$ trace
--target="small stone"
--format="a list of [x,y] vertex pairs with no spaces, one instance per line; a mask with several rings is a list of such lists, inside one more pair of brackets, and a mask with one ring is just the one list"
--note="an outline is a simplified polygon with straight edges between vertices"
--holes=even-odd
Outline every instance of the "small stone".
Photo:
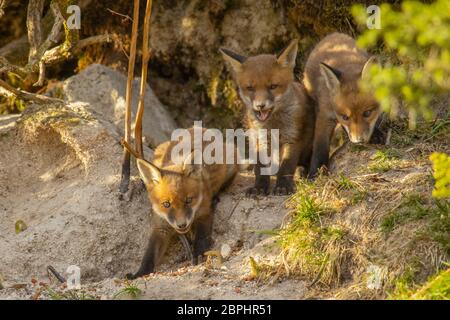
[[223,244],[220,251],[221,255],[224,259],[226,259],[230,256],[232,248],[231,250],[231,247],[227,244]]

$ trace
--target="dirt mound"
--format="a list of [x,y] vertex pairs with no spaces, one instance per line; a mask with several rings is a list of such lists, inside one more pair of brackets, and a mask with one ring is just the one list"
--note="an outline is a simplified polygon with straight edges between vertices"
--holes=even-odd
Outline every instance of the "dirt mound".
[[[121,149],[114,134],[93,117],[86,109],[86,105],[78,103],[62,107],[43,107],[31,106],[14,127],[2,133],[0,144],[3,150],[9,150],[0,154],[0,196],[0,227],[2,260],[0,271],[6,281],[27,281],[32,277],[45,277],[47,264],[63,271],[70,265],[79,265],[85,279],[100,279],[117,274],[136,265],[139,248],[145,237],[145,223],[148,211],[144,195],[138,195],[127,211],[117,199],[116,186],[119,175],[118,166],[121,156]],[[15,234],[14,225],[19,220],[24,221],[28,228],[19,234]]]

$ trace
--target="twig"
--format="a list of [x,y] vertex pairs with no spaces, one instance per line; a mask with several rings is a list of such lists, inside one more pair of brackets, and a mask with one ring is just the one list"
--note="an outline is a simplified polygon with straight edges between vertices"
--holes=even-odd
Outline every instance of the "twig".
[[56,103],[60,104],[63,103],[63,100],[55,98],[49,97],[43,95],[30,93],[13,87],[4,81],[0,79],[0,97],[1,95],[8,96],[14,96],[20,99],[28,101],[32,101],[40,104],[47,103]]
[[66,279],[60,274],[59,274],[53,266],[48,266],[47,269],[47,271],[53,274],[57,279],[60,283],[65,283],[66,281]]
[[121,139],[121,143],[124,148],[136,158],[139,159],[141,158],[139,154],[138,154],[130,144],[123,139]]
[[43,13],[44,4],[45,0],[37,0],[33,1],[29,1],[27,11],[27,22],[26,20],[28,40],[30,45],[29,56],[29,62],[35,59],[35,58],[38,53],[38,49],[42,42],[41,18]]
[[[138,33],[139,11],[139,0],[134,0],[132,32],[130,54],[128,66],[127,84],[126,91],[126,99],[125,124],[125,136],[124,140],[127,144],[131,142],[131,114],[132,92],[132,84],[134,76],[134,70],[136,55],[137,39]],[[130,178],[130,152],[125,148],[123,153],[122,170],[121,181],[119,189],[120,194],[126,193],[128,189]]]
[[45,79],[45,73],[46,67],[44,62],[43,57],[47,50],[54,44],[58,42],[60,36],[61,30],[64,20],[64,19],[56,2],[51,2],[51,7],[54,18],[54,23],[52,28],[46,40],[40,45],[35,57],[34,56],[32,60],[30,56],[29,64],[33,65],[36,63],[35,60],[38,60],[39,68],[39,77],[37,82],[32,86],[43,86]]
[[87,46],[100,43],[109,42],[113,41],[112,37],[108,33],[103,35],[99,35],[90,37],[80,40],[73,46],[71,50],[67,51],[65,44],[62,44],[47,51],[45,53],[42,58],[46,65],[50,65],[67,59],[73,56],[79,52]]
[[135,146],[136,150],[141,157],[143,156],[142,129],[142,122],[144,110],[145,94],[146,87],[147,83],[147,77],[148,63],[150,56],[149,44],[150,26],[150,22],[152,10],[152,0],[147,0],[144,22],[143,44],[142,67],[142,71],[140,87],[140,91],[139,100],[136,118],[135,125]]
[[188,260],[193,264],[195,263],[194,258],[191,246],[185,234],[178,236],[186,252]]
[[[107,8],[107,11],[111,12],[111,13],[122,17],[126,20],[134,21],[135,17],[135,12],[133,12],[133,20],[130,16],[123,14],[119,13],[109,8]],[[136,0],[135,1],[134,5],[136,5]],[[133,7],[136,8],[136,6]],[[139,6],[138,7],[139,9]]]
[[4,9],[6,8],[7,4],[7,0],[0,0],[0,20],[3,17],[4,13]]
[[321,266],[319,270],[319,271],[316,276],[313,280],[308,286],[307,284],[307,288],[311,288],[313,286],[319,281],[324,270],[326,265],[327,259],[328,261],[329,254],[327,254],[322,262]]
[[26,74],[27,72],[22,68],[18,66],[12,64],[4,57],[0,56],[0,74],[8,72],[11,72],[17,75],[21,78],[23,78]]

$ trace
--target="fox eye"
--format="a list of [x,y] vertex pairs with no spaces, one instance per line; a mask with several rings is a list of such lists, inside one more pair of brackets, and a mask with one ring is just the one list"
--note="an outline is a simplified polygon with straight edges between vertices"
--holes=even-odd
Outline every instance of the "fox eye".
[[277,84],[272,84],[271,86],[270,84],[270,88],[269,86],[270,90],[276,90],[274,89],[278,88],[279,85]]
[[187,197],[185,201],[186,204],[188,204],[192,203],[192,197]]
[[172,204],[168,201],[164,201],[162,204],[165,208],[169,208],[171,205]]
[[247,86],[246,89],[251,92],[255,91],[254,90],[254,87],[252,86]]
[[340,115],[343,120],[345,121],[349,120],[349,117],[346,115],[342,114]]
[[373,110],[366,110],[365,112],[364,110],[363,117],[367,118],[371,115],[372,111]]

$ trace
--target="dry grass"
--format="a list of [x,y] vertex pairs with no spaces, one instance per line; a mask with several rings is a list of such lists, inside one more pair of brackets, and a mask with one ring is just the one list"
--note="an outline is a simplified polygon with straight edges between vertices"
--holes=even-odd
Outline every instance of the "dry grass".
[[370,146],[359,148],[348,146],[336,156],[337,167],[332,175],[319,177],[315,182],[300,181],[297,193],[291,198],[290,205],[292,209],[290,223],[280,232],[281,258],[280,264],[284,265],[284,275],[304,277],[312,284],[311,295],[344,299],[362,299],[385,298],[399,290],[415,287],[446,266],[450,256],[450,200],[438,201],[432,198],[433,181],[428,157],[433,151],[450,152],[448,142],[450,131],[447,126],[441,126],[439,121],[432,123],[422,123],[415,132],[406,131],[401,125],[395,128],[391,146]]

